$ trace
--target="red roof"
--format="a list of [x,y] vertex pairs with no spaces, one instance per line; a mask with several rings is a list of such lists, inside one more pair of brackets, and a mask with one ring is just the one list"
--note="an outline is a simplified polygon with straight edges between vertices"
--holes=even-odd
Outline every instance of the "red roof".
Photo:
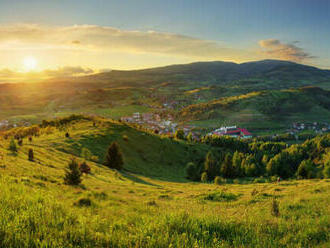
[[251,136],[252,135],[247,129],[243,128],[237,128],[246,136]]

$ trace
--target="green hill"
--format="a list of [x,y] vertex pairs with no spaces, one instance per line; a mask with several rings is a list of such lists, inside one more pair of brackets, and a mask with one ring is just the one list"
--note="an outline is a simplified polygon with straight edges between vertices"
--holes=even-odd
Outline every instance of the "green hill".
[[261,127],[267,122],[286,124],[297,121],[309,122],[314,121],[329,122],[330,118],[330,92],[317,87],[303,87],[305,88],[274,91],[263,91],[253,92],[237,96],[225,97],[215,100],[209,102],[191,105],[181,110],[180,115],[184,120],[208,120],[217,119],[224,122],[243,123],[245,125],[254,124],[255,127]]
[[[284,181],[280,183],[258,183],[242,184],[238,181],[220,185],[190,182],[184,178],[184,166],[186,162],[204,157],[209,147],[205,145],[188,143],[146,133],[120,123],[105,119],[77,118],[60,119],[62,125],[55,128],[56,120],[45,122],[31,142],[25,137],[16,154],[8,150],[11,135],[33,132],[30,127],[10,130],[0,135],[0,247],[244,247],[328,247],[330,240],[329,198],[330,188],[329,180],[312,180]],[[81,156],[82,148],[88,148],[94,157],[86,162],[91,166],[91,174],[83,176],[82,185],[76,186],[65,185],[63,179],[66,166],[73,156],[80,162],[85,161]],[[108,146],[112,141],[117,141],[123,151],[126,170],[119,172],[102,166],[103,156]],[[28,149],[34,150],[34,162],[28,161]],[[274,215],[274,202],[280,207]],[[68,131],[70,138],[64,137]]]

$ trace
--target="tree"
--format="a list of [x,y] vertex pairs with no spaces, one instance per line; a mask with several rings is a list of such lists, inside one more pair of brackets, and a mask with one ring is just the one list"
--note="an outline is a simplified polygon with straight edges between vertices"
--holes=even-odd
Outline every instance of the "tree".
[[213,180],[218,173],[219,175],[218,167],[215,159],[212,152],[210,151],[209,151],[206,156],[204,164],[204,169],[207,173],[208,177],[208,180]]
[[233,169],[232,162],[232,158],[230,153],[227,153],[221,167],[221,175],[226,178],[231,178],[235,177],[235,173]]
[[299,177],[307,179],[308,178],[313,178],[314,176],[313,170],[314,170],[313,162],[310,160],[303,160],[299,166],[297,172],[297,174]]
[[187,162],[186,169],[186,173],[188,178],[192,180],[196,180],[195,179],[198,173],[197,172],[197,168],[195,164],[196,163],[190,162],[188,164]]
[[174,137],[177,139],[185,140],[183,139],[185,139],[185,135],[183,130],[182,129],[178,129],[175,133]]
[[80,184],[82,180],[81,178],[82,174],[79,168],[79,166],[77,162],[74,158],[72,158],[68,165],[68,170],[67,168],[66,173],[64,178],[64,182],[69,185],[78,185]]
[[34,161],[34,154],[33,149],[30,148],[28,151],[28,160],[32,162]]
[[235,177],[236,176],[243,176],[243,173],[241,169],[242,165],[242,154],[237,151],[233,154],[232,163],[232,165]]
[[109,167],[110,168],[119,170],[123,169],[124,162],[123,160],[123,156],[120,150],[120,148],[117,142],[113,142],[109,147],[106,156],[105,161],[105,165]]
[[18,151],[17,148],[17,147],[16,143],[14,139],[11,139],[9,146],[9,150],[15,153]]
[[207,172],[203,172],[201,176],[201,181],[205,183],[208,181],[208,176]]
[[89,174],[91,170],[90,166],[84,161],[84,162],[79,165],[79,170],[80,168],[81,173]]
[[193,135],[190,131],[188,135],[187,134],[187,139],[189,142],[193,142],[194,140]]
[[330,162],[326,164],[323,170],[323,176],[326,178],[330,178]]
[[81,157],[86,158],[84,159],[90,160],[92,156],[92,153],[88,149],[84,147],[83,149],[82,147],[81,153]]

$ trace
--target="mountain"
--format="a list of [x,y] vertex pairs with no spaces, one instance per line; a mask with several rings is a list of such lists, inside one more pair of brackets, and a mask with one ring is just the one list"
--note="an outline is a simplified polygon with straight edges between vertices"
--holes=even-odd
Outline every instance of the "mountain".
[[303,85],[308,82],[311,83],[321,82],[325,80],[330,80],[330,70],[323,70],[315,67],[299,64],[293,62],[276,60],[261,60],[263,61],[250,62],[238,64],[237,63],[216,61],[212,62],[198,62],[189,64],[177,65],[173,65],[162,67],[141,70],[123,71],[115,70],[78,79],[78,80],[87,81],[93,80],[97,82],[106,81],[110,84],[124,86],[156,86],[164,82],[177,83],[175,84],[194,82],[197,87],[199,83],[207,81],[210,84],[224,84],[232,81],[252,79],[263,81],[268,81],[285,82],[289,86],[297,82]]

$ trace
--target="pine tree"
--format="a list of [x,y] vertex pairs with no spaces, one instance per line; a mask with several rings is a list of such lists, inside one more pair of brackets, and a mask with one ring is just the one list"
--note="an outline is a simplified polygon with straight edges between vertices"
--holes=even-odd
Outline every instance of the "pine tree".
[[120,148],[117,142],[113,142],[108,149],[105,160],[105,165],[109,167],[110,168],[119,170],[123,169],[124,162],[123,160],[123,156],[120,150]]
[[210,151],[209,151],[206,156],[204,164],[204,169],[207,173],[208,177],[208,180],[213,180],[215,177],[217,173],[217,165],[212,152]]
[[233,171],[232,160],[231,156],[228,152],[228,155],[227,153],[221,167],[221,173],[223,177],[227,178],[231,178],[235,176],[234,173],[235,175],[234,169]]
[[29,149],[28,154],[28,160],[32,162],[34,161],[34,154],[33,149]]
[[67,168],[66,173],[64,178],[64,182],[69,185],[78,185],[80,184],[82,180],[81,178],[82,174],[79,168],[79,166],[76,160],[74,158],[69,162],[68,166],[68,170]]

